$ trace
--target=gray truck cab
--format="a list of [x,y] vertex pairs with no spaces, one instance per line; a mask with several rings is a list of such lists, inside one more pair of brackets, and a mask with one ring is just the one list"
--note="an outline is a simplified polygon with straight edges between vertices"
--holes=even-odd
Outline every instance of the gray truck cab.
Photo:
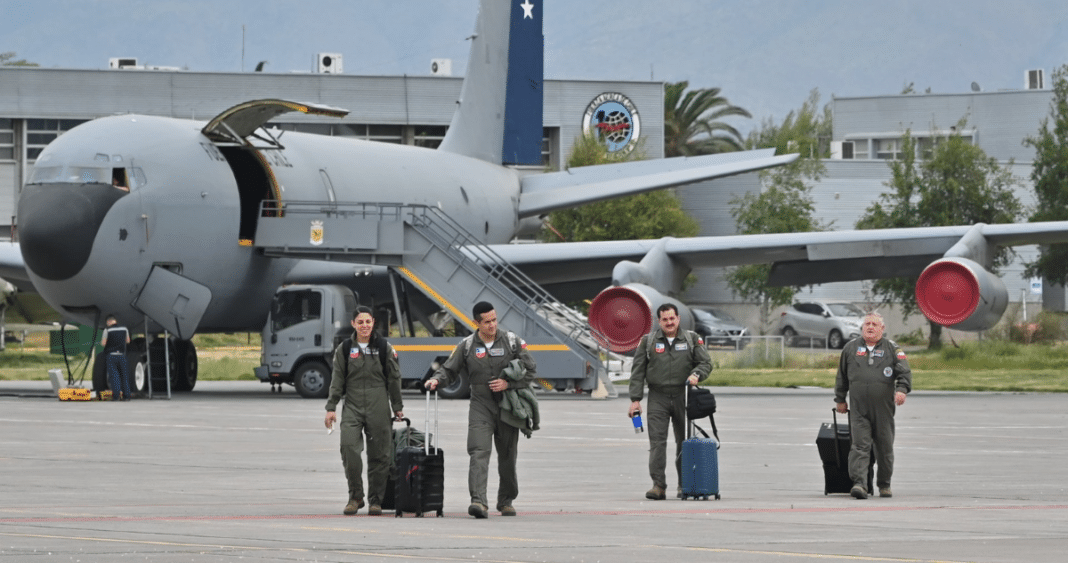
[[273,385],[292,384],[301,396],[313,398],[326,398],[329,389],[332,351],[352,333],[350,318],[357,305],[356,297],[349,288],[339,285],[292,285],[280,288],[273,299],[268,320],[262,332],[263,352],[260,366],[255,371],[257,378]]

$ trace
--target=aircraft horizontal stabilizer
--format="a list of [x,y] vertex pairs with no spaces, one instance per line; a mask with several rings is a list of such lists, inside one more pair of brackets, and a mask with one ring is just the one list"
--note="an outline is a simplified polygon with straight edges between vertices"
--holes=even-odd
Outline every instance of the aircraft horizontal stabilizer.
[[775,156],[774,148],[750,151],[691,157],[680,157],[573,168],[565,171],[523,177],[519,211],[519,217],[537,216],[551,211],[609,199],[688,184],[787,164],[798,158],[797,154]]

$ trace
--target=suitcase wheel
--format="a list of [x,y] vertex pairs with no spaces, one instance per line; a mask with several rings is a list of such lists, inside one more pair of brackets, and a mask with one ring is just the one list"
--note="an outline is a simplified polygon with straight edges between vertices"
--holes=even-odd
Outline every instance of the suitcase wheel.
[[716,493],[718,494],[715,494],[715,500],[720,500],[721,498],[720,494]]

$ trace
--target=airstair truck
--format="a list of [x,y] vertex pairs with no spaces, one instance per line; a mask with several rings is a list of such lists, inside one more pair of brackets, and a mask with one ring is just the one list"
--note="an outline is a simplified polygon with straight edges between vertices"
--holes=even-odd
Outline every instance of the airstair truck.
[[[280,288],[273,299],[268,320],[263,330],[261,365],[254,370],[258,379],[280,391],[283,384],[292,384],[301,396],[309,398],[325,398],[329,391],[333,349],[353,333],[350,322],[358,301],[351,289],[341,285],[291,285]],[[538,365],[538,384],[545,389],[576,392],[591,391],[597,388],[596,366],[590,366],[559,342],[526,342]],[[445,337],[392,337],[388,340],[398,352],[403,387],[415,388],[432,375],[460,341],[461,336]],[[469,385],[462,375],[453,385],[438,389],[442,398],[466,398],[469,394]]]

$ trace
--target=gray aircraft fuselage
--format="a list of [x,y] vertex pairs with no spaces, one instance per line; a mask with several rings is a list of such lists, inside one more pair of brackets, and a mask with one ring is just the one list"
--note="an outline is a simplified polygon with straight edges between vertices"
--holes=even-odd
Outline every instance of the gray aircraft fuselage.
[[[266,258],[240,240],[253,238],[261,200],[415,203],[439,207],[485,243],[507,243],[519,228],[517,210],[520,188],[518,173],[508,168],[450,152],[344,138],[287,132],[280,139],[284,149],[245,149],[214,142],[201,132],[204,122],[138,115],[99,118],[70,130],[48,145],[36,162],[34,176],[22,192],[17,217],[22,251],[33,285],[46,301],[69,320],[85,324],[100,322],[97,316],[112,313],[125,323],[138,323],[145,316],[132,306],[154,265],[162,265],[209,288],[213,297],[197,332],[260,330],[266,319],[268,302],[297,260]],[[129,193],[111,186],[111,171],[121,167],[132,184]]]

